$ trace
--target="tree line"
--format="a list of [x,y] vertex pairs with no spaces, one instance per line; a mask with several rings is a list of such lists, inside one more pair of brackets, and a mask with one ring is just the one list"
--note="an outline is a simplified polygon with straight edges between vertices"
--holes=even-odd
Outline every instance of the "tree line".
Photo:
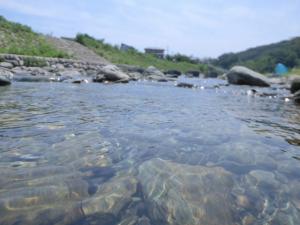
[[289,68],[300,67],[300,37],[299,37],[277,43],[258,47],[252,48],[242,52],[236,53],[230,53],[224,54],[212,61],[216,65],[228,69],[235,65],[243,65],[260,72],[273,72],[275,67],[277,63],[282,63]]

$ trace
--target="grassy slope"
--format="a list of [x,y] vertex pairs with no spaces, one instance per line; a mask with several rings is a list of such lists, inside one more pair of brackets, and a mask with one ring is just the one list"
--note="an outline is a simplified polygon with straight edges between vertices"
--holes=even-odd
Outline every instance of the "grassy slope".
[[46,41],[42,36],[32,31],[30,27],[25,26],[18,23],[14,23],[6,20],[4,17],[0,16],[0,53],[4,53],[24,55],[37,56],[51,57],[64,58],[70,58],[67,54],[56,49],[48,43]]
[[[4,53],[24,55],[49,57],[66,58],[71,58],[67,54],[56,49],[43,38],[43,36],[32,31],[30,27],[22,25],[18,23],[11,22],[0,16],[0,53]],[[139,66],[145,68],[152,65],[162,70],[175,69],[184,72],[191,70],[195,70],[203,72],[206,72],[208,69],[207,65],[187,62],[174,62],[172,61],[159,59],[151,55],[148,55],[134,51],[125,52],[121,51],[117,48],[105,43],[101,40],[97,40],[87,35],[78,35],[76,40],[111,62],[117,64],[126,64]]]
[[207,70],[207,66],[202,64],[194,64],[186,62],[174,62],[166,60],[159,59],[151,55],[147,55],[136,51],[131,51],[125,52],[121,51],[117,48],[105,43],[101,40],[97,40],[87,35],[81,34],[77,36],[76,40],[80,43],[84,45],[111,62],[117,64],[121,64],[134,65],[139,66],[145,68],[152,65],[162,70],[174,69],[179,70],[183,72],[190,70],[196,70],[204,72]]
[[289,73],[288,75],[299,75],[300,77],[300,68],[293,68]]

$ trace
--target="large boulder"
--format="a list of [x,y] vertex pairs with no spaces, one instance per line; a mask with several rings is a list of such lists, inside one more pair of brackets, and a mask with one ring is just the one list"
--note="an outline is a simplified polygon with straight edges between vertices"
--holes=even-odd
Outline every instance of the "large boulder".
[[128,82],[130,78],[129,76],[120,70],[117,66],[113,65],[107,65],[105,66],[99,70],[98,77],[101,77],[101,79],[94,79],[95,82],[101,82],[105,81],[114,82]]
[[9,69],[12,69],[14,67],[13,64],[12,64],[8,62],[1,62],[0,64],[0,68],[1,67]]
[[149,66],[144,72],[143,75],[147,78],[145,79],[155,80],[159,80],[165,77],[164,73],[163,73],[159,70],[153,66]]
[[13,75],[9,70],[2,68],[0,68],[0,86],[4,86],[9,85],[11,84],[11,80],[13,76]]
[[293,98],[294,102],[299,104],[300,102],[300,90],[298,90],[298,91],[294,93]]
[[293,92],[293,94],[300,90],[300,77],[298,78],[294,78],[291,83],[291,87],[290,90],[292,94]]
[[144,72],[143,75],[145,79],[161,82],[163,82],[174,81],[175,79],[173,77],[167,76],[162,72],[153,66],[148,67]]
[[256,72],[245,67],[239,66],[235,66],[226,74],[228,81],[231,84],[240,85],[244,85],[257,86],[266,87],[270,86],[269,82],[267,80],[263,75]]
[[92,80],[93,82],[100,83],[105,82],[105,78],[103,74],[99,74],[95,76],[94,76]]
[[177,78],[178,77],[182,74],[181,71],[177,70],[168,70],[164,72],[165,75],[169,77]]
[[8,77],[2,76],[0,74],[0,86],[4,86],[12,84],[10,83],[12,82],[8,79],[6,78]]
[[233,181],[232,174],[220,167],[215,167],[193,166],[176,163],[160,159],[153,159],[142,164],[139,168],[139,173],[138,177],[141,183],[147,207],[147,214],[154,224],[191,225],[203,224],[210,225],[220,225],[237,224],[234,220],[233,210],[235,206],[231,193],[233,186]]
[[191,77],[199,77],[200,76],[200,72],[198,71],[192,70],[190,70],[186,72],[186,76]]

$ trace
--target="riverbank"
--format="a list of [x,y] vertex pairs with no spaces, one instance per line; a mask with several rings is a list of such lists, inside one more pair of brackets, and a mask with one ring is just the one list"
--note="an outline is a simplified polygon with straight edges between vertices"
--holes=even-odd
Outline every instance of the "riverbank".
[[[73,38],[60,38],[38,33],[34,31],[28,26],[6,20],[4,17],[0,16],[0,53],[7,54],[14,54],[36,58],[36,56],[47,57],[60,58],[64,60],[67,59],[104,64],[123,64],[140,67],[146,70],[149,66],[153,66],[161,70],[167,70],[174,69],[185,73],[190,70],[215,76],[215,72],[220,70],[212,66],[208,65],[190,57],[178,53],[177,56],[181,56],[178,59],[174,56],[167,55],[163,60],[152,55],[143,53],[136,50],[124,51],[118,46],[114,45],[92,37],[86,34],[79,34]],[[46,59],[47,64],[51,66],[53,61],[57,64],[61,64],[61,61]],[[18,66],[22,66],[22,63],[17,63]],[[82,68],[79,66],[73,66],[76,68]],[[66,61],[69,63],[72,61]]]
[[[114,82],[136,80],[143,79],[154,80],[163,82],[168,81],[172,81],[177,77],[181,75],[181,71],[172,70],[163,72],[152,66],[145,69],[140,67],[127,65],[116,65],[105,63],[98,63],[72,59],[53,58],[30,56],[7,54],[0,54],[0,68],[8,73],[11,73],[10,79],[13,81],[47,81],[74,82],[79,83],[84,80],[99,82]],[[199,72],[193,75],[199,76]],[[124,81],[121,77],[126,78]],[[104,77],[100,77],[104,75]]]
[[[93,82],[102,83],[127,83],[131,81],[145,80],[161,82],[175,82],[175,86],[186,88],[200,88],[196,85],[187,83],[178,83],[177,80],[180,76],[209,78],[210,76],[201,74],[197,71],[191,71],[184,74],[177,70],[173,70],[161,71],[153,66],[146,68],[128,65],[116,65],[108,63],[99,63],[80,60],[29,56],[8,54],[0,54],[0,86],[8,85],[12,82],[64,82],[80,84]],[[277,77],[269,78],[262,75],[245,67],[237,66],[218,77],[220,79],[225,79],[229,85],[245,85],[257,87],[269,87],[291,89],[292,95],[286,96],[287,100],[292,99],[298,104],[300,101],[300,83],[299,76],[295,76]],[[249,94],[255,96],[268,96],[268,93],[261,92],[254,89],[250,89]],[[277,95],[272,92],[271,96]]]

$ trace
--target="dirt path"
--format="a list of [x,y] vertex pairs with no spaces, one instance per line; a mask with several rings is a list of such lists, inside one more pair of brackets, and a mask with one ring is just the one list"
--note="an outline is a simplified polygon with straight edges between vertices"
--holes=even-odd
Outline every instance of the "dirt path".
[[94,63],[105,64],[109,64],[109,62],[105,59],[95,53],[91,50],[84,46],[74,41],[67,39],[58,38],[49,36],[45,36],[46,40],[53,45],[58,49],[67,53],[73,56],[75,59]]

